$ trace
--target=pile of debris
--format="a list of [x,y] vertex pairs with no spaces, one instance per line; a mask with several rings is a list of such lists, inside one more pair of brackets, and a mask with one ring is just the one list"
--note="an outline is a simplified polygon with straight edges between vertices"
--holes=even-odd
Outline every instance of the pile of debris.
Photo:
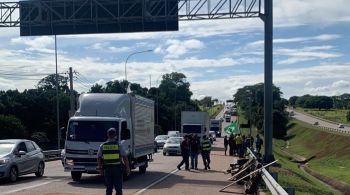
[[261,173],[263,168],[267,167],[277,162],[277,160],[263,166],[261,162],[259,160],[255,159],[249,159],[244,158],[236,160],[234,162],[230,164],[230,166],[228,170],[226,170],[226,174],[231,174],[232,176],[227,180],[232,181],[232,183],[226,186],[219,191],[222,192],[229,187],[235,184],[240,184],[244,185],[244,189],[246,194],[257,194],[258,192],[258,186],[262,179]]

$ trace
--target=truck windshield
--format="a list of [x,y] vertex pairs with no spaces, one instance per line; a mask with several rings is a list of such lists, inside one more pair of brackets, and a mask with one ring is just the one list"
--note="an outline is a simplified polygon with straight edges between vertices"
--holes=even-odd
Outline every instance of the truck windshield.
[[213,131],[219,131],[219,127],[211,127],[210,130]]
[[67,140],[82,141],[88,142],[91,141],[102,142],[107,140],[107,131],[108,129],[113,127],[114,128],[118,131],[118,126],[119,126],[117,121],[70,121],[68,131]]
[[197,133],[200,134],[201,132],[201,125],[183,125],[183,133],[188,134],[196,133],[197,135]]

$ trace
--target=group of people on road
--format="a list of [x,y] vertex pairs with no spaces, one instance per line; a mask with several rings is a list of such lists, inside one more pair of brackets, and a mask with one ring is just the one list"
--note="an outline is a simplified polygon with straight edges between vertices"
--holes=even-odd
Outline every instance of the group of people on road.
[[[246,148],[248,148],[253,149],[254,141],[254,139],[252,135],[248,135],[247,138],[245,135],[241,136],[240,134],[234,135],[236,134],[230,134],[228,138],[225,134],[224,141],[224,147],[225,155],[227,155],[227,150],[229,150],[229,155],[232,156],[239,156],[240,158],[244,158],[243,157],[246,152]],[[259,153],[260,153],[261,147],[263,145],[263,141],[260,137],[258,133],[256,136],[255,143],[256,152]]]
[[192,135],[185,135],[183,140],[180,146],[181,148],[182,161],[178,164],[177,168],[180,170],[182,165],[185,164],[185,168],[186,170],[190,170],[189,165],[189,157],[191,160],[191,169],[199,170],[198,169],[198,158],[199,154],[201,154],[203,161],[205,171],[206,170],[210,169],[210,158],[211,144],[207,136],[205,134],[201,142],[200,138],[195,134]]

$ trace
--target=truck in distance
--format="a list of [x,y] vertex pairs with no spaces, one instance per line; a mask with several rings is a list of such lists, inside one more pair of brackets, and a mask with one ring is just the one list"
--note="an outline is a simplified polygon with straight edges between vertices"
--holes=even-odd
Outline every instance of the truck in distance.
[[[79,100],[79,107],[74,116],[70,118],[68,122],[65,146],[65,152],[63,162],[65,171],[70,171],[72,179],[75,181],[81,180],[82,173],[97,174],[97,152],[101,144],[107,140],[106,131],[112,127],[117,130],[118,140],[125,150],[129,162],[129,166],[123,165],[124,177],[127,177],[131,169],[139,168],[139,173],[145,173],[148,166],[148,154],[152,154],[154,149],[154,101],[139,96],[130,94],[110,94],[88,93],[80,95]],[[126,167],[130,167],[130,170],[126,170]]]
[[202,138],[205,134],[208,138],[209,136],[209,114],[206,112],[185,111],[184,111],[181,114],[181,132],[182,136],[188,135],[191,134],[195,134],[202,139]]
[[221,137],[222,124],[220,119],[211,119],[210,122],[210,131],[214,131],[217,137]]

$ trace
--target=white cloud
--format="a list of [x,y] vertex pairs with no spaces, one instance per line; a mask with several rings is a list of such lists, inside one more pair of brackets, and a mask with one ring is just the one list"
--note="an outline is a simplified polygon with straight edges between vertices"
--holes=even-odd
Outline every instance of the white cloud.
[[[321,35],[306,37],[300,37],[282,38],[277,38],[273,39],[273,43],[275,44],[286,43],[308,42],[323,41],[327,41],[334,40],[340,38],[341,38],[341,36],[337,34],[321,34]],[[246,48],[263,48],[264,41],[262,40],[258,40],[260,41],[255,41],[247,44]]]
[[326,96],[335,95],[339,95],[349,91],[350,87],[350,83],[349,81],[341,80],[337,80],[339,81],[334,81],[332,84],[323,86],[319,86],[307,88],[305,89],[316,95],[328,95]]
[[286,0],[281,0],[277,1],[274,1],[274,23],[277,25],[287,26],[296,25],[310,24],[325,25],[336,22],[345,21],[350,21],[350,14],[348,10],[350,3],[348,0],[334,0],[330,1],[326,0],[307,0],[309,1],[301,0],[292,0],[294,1]]
[[127,52],[131,51],[131,48],[127,47],[118,47],[110,46],[112,45],[108,42],[101,42],[103,43],[97,42],[99,43],[95,43],[89,47],[87,47],[95,50],[98,50],[102,52],[107,52],[120,53]]
[[11,41],[12,44],[21,45],[25,45],[29,47],[25,49],[28,51],[39,52],[43,53],[47,53],[51,54],[54,53],[54,49],[48,49],[51,48],[54,46],[54,38],[47,36],[41,36],[33,38],[25,37],[12,38]]
[[307,61],[319,59],[336,58],[342,56],[342,54],[340,53],[332,52],[332,48],[334,48],[333,46],[325,45],[323,46],[315,46],[299,48],[295,49],[283,48],[276,48],[275,54],[278,56],[286,56],[287,58],[288,59],[280,60],[276,63],[278,64],[291,64],[304,61]]
[[200,41],[195,39],[185,40],[183,41],[171,39],[165,43],[165,48],[164,50],[159,47],[156,49],[158,53],[166,52],[166,58],[178,58],[183,55],[189,52],[191,52],[191,53],[201,49],[205,47],[203,42]]
[[332,87],[337,88],[341,88],[339,89],[344,88],[349,88],[350,86],[350,82],[348,81],[342,80],[340,80],[332,83]]
[[[284,93],[284,97],[287,98],[294,95],[299,96],[306,94],[317,95],[338,95],[350,91],[350,82],[348,78],[350,74],[350,64],[325,64],[323,65],[315,66],[304,68],[283,69],[274,71],[274,77],[273,81],[276,86],[281,87],[281,91]],[[227,78],[207,80],[208,81],[197,81],[191,82],[191,90],[195,91],[194,99],[203,95],[208,95],[222,100],[230,98],[240,88],[247,85],[252,85],[258,83],[263,82],[263,73],[257,74],[247,74],[236,76],[232,76]],[[325,86],[324,83],[331,83]],[[304,85],[308,85],[305,87],[299,87]],[[313,87],[310,87],[311,83]]]

